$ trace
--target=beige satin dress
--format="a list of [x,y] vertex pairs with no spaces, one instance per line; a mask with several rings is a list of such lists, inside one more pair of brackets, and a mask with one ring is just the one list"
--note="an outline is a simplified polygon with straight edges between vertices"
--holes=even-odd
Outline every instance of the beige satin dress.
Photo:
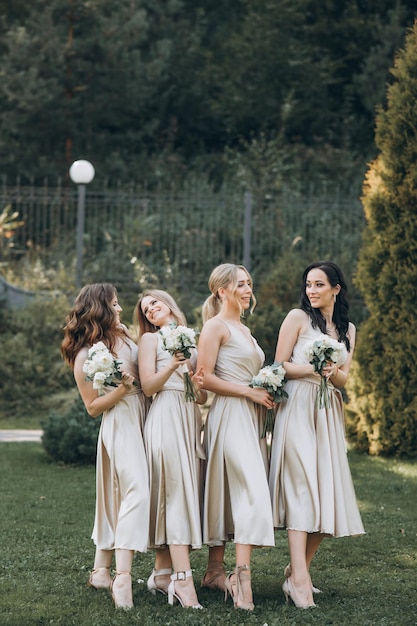
[[[143,552],[147,550],[149,519],[149,490],[148,471],[142,432],[149,403],[140,388],[134,387],[130,393],[126,395],[111,409],[103,413],[97,446],[96,477],[96,510],[94,527],[92,537],[97,547],[104,550],[125,549]],[[125,342],[119,339],[114,349],[121,364],[120,368],[132,375],[139,385],[138,362],[138,350],[136,344],[128,338]],[[105,392],[111,391],[112,387],[105,387]]]
[[[260,406],[242,397],[215,395],[209,411],[205,427],[205,442],[207,459],[204,506],[204,542],[210,546],[219,545],[233,538],[235,543],[259,546],[274,546],[274,533],[266,467],[266,441],[260,438],[265,413]],[[253,337],[247,337],[235,327],[225,322],[231,335],[228,340],[220,349],[214,373],[220,378],[237,384],[248,385],[264,363],[264,354]]]
[[[357,503],[347,457],[343,403],[341,393],[329,382],[330,409],[318,409],[317,396],[320,380],[317,376],[312,375],[304,378],[288,380],[285,388],[289,397],[280,403],[276,417],[270,464],[270,489],[275,528],[298,530],[310,533],[321,533],[337,537],[363,534],[364,530]],[[313,328],[310,324],[306,333],[300,336],[294,348],[291,362],[296,363],[307,363],[306,347],[320,335],[321,331]]]
[[[154,548],[176,545],[188,545],[196,549],[202,546],[201,519],[201,465],[205,456],[201,441],[201,414],[198,405],[192,401],[188,402],[184,401],[184,386],[181,365],[170,377],[155,396],[145,424],[144,436],[149,468],[151,500],[150,505],[149,547]],[[172,357],[163,347],[161,339],[158,333],[156,370],[159,371],[167,366]],[[195,371],[197,351],[192,349],[191,364]]]

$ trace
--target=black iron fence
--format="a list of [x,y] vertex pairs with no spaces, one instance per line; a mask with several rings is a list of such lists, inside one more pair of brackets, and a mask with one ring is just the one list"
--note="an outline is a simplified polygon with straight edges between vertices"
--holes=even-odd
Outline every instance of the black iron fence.
[[[106,280],[121,284],[153,280],[168,287],[171,279],[177,287],[206,293],[207,278],[212,268],[223,261],[249,264],[254,276],[271,268],[278,258],[294,247],[309,261],[319,258],[330,258],[340,263],[349,277],[355,266],[365,221],[358,190],[325,187],[304,189],[285,188],[273,193],[256,194],[224,188],[218,192],[206,184],[200,182],[178,191],[159,188],[151,190],[134,185],[99,190],[96,183],[87,187],[83,236],[83,282]],[[12,185],[4,183],[0,189],[0,213],[7,207],[18,213],[23,225],[10,233],[8,239],[2,238],[0,253],[4,263],[24,257],[40,260],[46,267],[55,268],[60,265],[75,276],[77,220],[77,190],[72,184]]]

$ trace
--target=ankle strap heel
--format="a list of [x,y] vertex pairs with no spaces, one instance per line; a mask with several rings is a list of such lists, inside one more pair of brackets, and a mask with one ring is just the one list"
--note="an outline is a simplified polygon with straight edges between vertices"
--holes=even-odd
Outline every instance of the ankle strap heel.
[[183,608],[203,609],[202,605],[199,603],[195,605],[186,605],[181,597],[175,589],[175,581],[184,581],[188,578],[192,577],[192,570],[187,570],[183,571],[174,572],[171,576],[171,581],[168,588],[168,603],[172,606],[174,603],[174,601],[178,601]]

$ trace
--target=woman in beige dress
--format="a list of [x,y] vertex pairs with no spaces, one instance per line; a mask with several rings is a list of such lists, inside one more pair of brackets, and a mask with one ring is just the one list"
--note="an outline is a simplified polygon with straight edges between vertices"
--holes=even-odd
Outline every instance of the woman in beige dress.
[[[190,549],[199,549],[202,543],[200,507],[200,466],[205,454],[201,445],[201,413],[195,401],[185,401],[182,367],[186,362],[185,355],[178,351],[173,356],[164,348],[159,330],[172,324],[186,326],[186,320],[173,298],[163,290],[153,290],[145,293],[138,302],[136,309],[140,340],[139,357],[139,370],[144,391],[147,396],[155,396],[147,418],[144,435],[148,460],[151,491],[149,547],[156,550],[155,568],[148,581],[148,589],[154,593],[158,591],[168,595],[168,602],[172,605],[175,599],[185,608],[202,608],[198,601],[192,576],[189,553]],[[201,368],[191,377],[197,393],[197,403],[206,402],[207,394],[202,389],[203,377]],[[197,355],[194,347],[187,368],[195,371]],[[171,576],[171,563],[174,571]]]
[[[215,393],[207,419],[205,433],[207,460],[204,506],[204,540],[210,547],[208,569],[201,584],[226,589],[233,599],[235,608],[253,610],[250,566],[252,546],[274,546],[274,534],[264,455],[259,444],[262,422],[260,407],[273,408],[273,400],[266,390],[248,386],[264,363],[264,353],[241,320],[241,315],[255,304],[250,276],[244,267],[231,264],[222,264],[213,270],[209,280],[209,287],[212,293],[203,306],[203,328],[200,336],[198,366],[204,368],[204,388]],[[225,542],[233,538],[235,543],[236,567],[226,580],[222,564]]]
[[[309,265],[304,272],[302,281],[301,308],[290,311],[280,329],[275,358],[277,362],[282,362],[286,370],[288,399],[284,399],[278,407],[271,453],[270,486],[275,528],[287,529],[291,562],[285,569],[284,595],[300,608],[314,607],[313,592],[319,592],[312,584],[309,572],[311,562],[324,536],[336,537],[363,534],[364,530],[357,505],[346,452],[343,405],[340,389],[345,385],[351,364],[355,342],[355,327],[348,319],[348,304],[346,298],[346,285],[342,274],[336,263],[320,261]],[[327,334],[346,348],[339,364],[329,361],[322,372],[328,381],[330,408],[320,408],[317,401],[320,379],[306,353],[307,347],[322,334]]]
[[[61,350],[65,360],[73,369],[76,382],[87,411],[94,419],[103,413],[97,446],[96,477],[96,508],[94,528],[92,537],[96,546],[94,566],[89,579],[89,585],[97,589],[111,589],[115,606],[119,608],[133,608],[131,570],[134,551],[145,552],[147,548],[149,517],[149,497],[148,474],[142,431],[148,402],[140,388],[137,360],[137,347],[120,321],[121,308],[119,304],[116,289],[109,283],[87,285],[81,290],[67,318]],[[105,386],[103,396],[93,387],[93,383],[87,380],[83,368],[90,347],[102,341],[119,362],[122,376],[118,386]],[[109,574],[114,552],[116,565],[116,574],[112,582]]]

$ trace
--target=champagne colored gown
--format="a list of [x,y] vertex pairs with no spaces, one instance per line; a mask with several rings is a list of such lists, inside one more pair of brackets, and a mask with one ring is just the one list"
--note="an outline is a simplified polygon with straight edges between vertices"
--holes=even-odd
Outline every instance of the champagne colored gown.
[[[188,545],[194,548],[201,548],[202,541],[201,526],[201,464],[205,456],[201,441],[201,414],[197,404],[193,401],[185,402],[184,397],[184,386],[181,366],[174,372],[155,396],[146,421],[144,436],[149,468],[151,498],[150,511],[149,548],[160,548],[172,545]],[[159,371],[167,366],[172,357],[163,347],[161,338],[158,333],[156,370]],[[198,353],[193,349],[190,361],[194,372]]]
[[[147,550],[149,519],[149,492],[148,471],[142,433],[149,401],[145,397],[140,387],[134,387],[113,408],[103,413],[97,446],[96,477],[96,513],[92,538],[97,547],[104,550],[125,549],[143,552]],[[137,360],[138,348],[132,340],[125,337],[125,341],[118,339],[115,348],[117,360],[121,361],[121,369],[131,374],[140,386]],[[111,391],[113,387],[104,387],[105,392]]]
[[[272,445],[270,467],[270,487],[275,527],[329,535],[336,537],[364,534],[364,530],[359,512],[347,457],[343,402],[341,393],[329,380],[330,409],[318,408],[317,397],[320,381],[319,376],[312,375],[301,378],[289,380],[285,388],[289,397],[281,402],[278,408]],[[300,336],[294,348],[291,363],[309,363],[305,353],[308,345],[321,335],[321,331],[313,328],[310,322],[306,332]]]
[[[204,514],[204,542],[210,546],[215,546],[233,538],[235,543],[259,546],[274,546],[274,533],[267,477],[266,444],[265,439],[260,439],[265,413],[260,406],[242,397],[225,396],[216,394],[207,417],[205,432],[206,453],[208,458],[205,485]],[[214,372],[220,378],[236,384],[248,385],[264,363],[264,354],[253,337],[246,336],[238,329],[224,321],[230,333],[229,340],[220,348]]]

